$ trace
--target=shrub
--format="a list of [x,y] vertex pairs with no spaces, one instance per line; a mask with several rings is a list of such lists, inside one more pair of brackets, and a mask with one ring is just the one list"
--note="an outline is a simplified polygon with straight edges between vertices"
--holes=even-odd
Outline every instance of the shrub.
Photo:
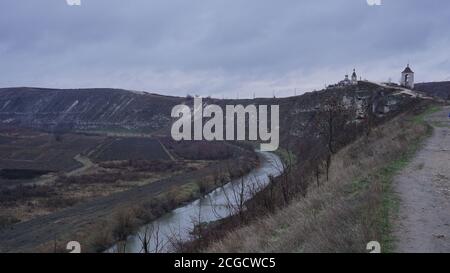
[[17,218],[11,215],[0,215],[0,229],[2,229],[19,222],[21,221]]
[[119,241],[125,241],[128,235],[133,233],[137,226],[136,219],[135,221],[136,218],[132,210],[122,210],[117,214],[115,218],[115,222],[112,231],[112,233],[115,239]]

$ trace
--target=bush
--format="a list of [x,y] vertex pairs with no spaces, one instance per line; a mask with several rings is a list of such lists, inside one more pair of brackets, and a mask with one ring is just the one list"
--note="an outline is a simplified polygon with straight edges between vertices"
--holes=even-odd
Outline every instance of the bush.
[[106,250],[111,246],[114,241],[113,237],[112,232],[107,226],[103,226],[100,232],[95,232],[93,236],[89,239],[88,244],[89,248],[92,252],[97,253],[102,252]]
[[48,186],[44,185],[37,185],[27,186],[21,185],[14,188],[0,190],[0,204],[4,205],[7,204],[13,204],[20,200],[25,200],[33,198],[45,198],[53,196],[56,194],[54,189]]
[[132,210],[124,210],[119,212],[116,216],[114,225],[112,231],[112,233],[115,239],[119,241],[123,241],[127,239],[128,235],[133,233],[137,227],[136,218]]
[[69,177],[64,175],[57,178],[56,183],[61,184],[110,184],[115,183],[119,181],[135,181],[143,179],[147,177],[146,175],[138,172],[117,172],[113,173],[98,173],[85,175],[75,176],[71,176]]
[[72,206],[79,202],[79,199],[75,198],[68,198],[61,196],[55,196],[48,199],[43,200],[43,204],[48,208],[63,208]]
[[17,218],[11,215],[0,215],[0,229],[2,229],[19,222],[21,221]]
[[238,148],[233,146],[226,143],[214,141],[183,141],[177,142],[170,139],[162,139],[166,147],[170,149],[178,156],[185,159],[194,160],[221,160],[230,158],[239,154]]
[[103,162],[99,164],[100,167],[108,169],[127,169],[131,171],[138,172],[163,172],[175,170],[181,168],[180,164],[172,161],[158,160],[126,160],[128,161],[114,162]]

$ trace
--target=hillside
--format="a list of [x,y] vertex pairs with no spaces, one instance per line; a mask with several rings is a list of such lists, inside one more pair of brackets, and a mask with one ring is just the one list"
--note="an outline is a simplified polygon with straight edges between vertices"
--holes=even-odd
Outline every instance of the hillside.
[[[171,120],[170,115],[173,106],[182,103],[193,104],[189,98],[174,97],[116,89],[56,89],[34,88],[2,88],[0,92],[0,122],[12,126],[27,127],[49,131],[94,131],[117,132],[136,132],[149,133],[157,131],[170,125]],[[215,103],[220,105],[231,104],[280,104],[281,130],[289,128],[281,134],[300,137],[313,113],[318,111],[328,99],[333,98],[340,101],[347,107],[361,108],[363,101],[370,98],[374,99],[374,109],[380,117],[398,109],[398,105],[405,103],[405,97],[393,96],[394,91],[365,82],[361,82],[356,86],[352,86],[342,89],[333,89],[307,93],[300,96],[279,99],[275,98],[270,98],[250,100],[229,100],[205,99],[205,103]]]
[[[427,108],[427,104],[420,104],[373,129],[370,134],[360,137],[331,156],[329,169],[325,175],[323,168],[317,175],[313,172],[305,173],[301,177],[294,171],[271,186],[268,191],[254,199],[243,221],[236,218],[222,223],[219,227],[215,227],[216,232],[205,233],[208,239],[204,246],[200,245],[200,250],[205,252],[226,253],[280,253],[367,252],[366,246],[369,241],[380,241],[382,253],[395,251],[394,222],[399,204],[398,197],[394,191],[394,177],[409,161],[424,138],[430,134],[430,127],[422,121],[419,114]],[[422,226],[431,226],[435,229],[441,229],[441,233],[433,233],[433,228],[422,233],[425,237],[416,242],[410,241],[417,245],[431,239],[444,242],[445,236],[438,238],[434,234],[445,234],[443,225],[425,221],[447,214],[441,221],[448,218],[448,213],[444,212],[445,207],[435,206],[434,200],[422,200],[419,205],[405,204],[416,210],[415,214],[428,215],[423,222],[404,227],[401,232],[406,229],[421,230]],[[294,185],[307,182],[303,190],[291,195],[288,203],[283,200],[283,191],[297,191]],[[440,212],[439,216],[427,213],[424,209]],[[445,195],[442,191],[433,187],[433,192]],[[266,205],[275,202],[279,205],[274,208]],[[412,168],[416,168],[417,164],[411,164]],[[403,222],[406,215],[401,215]],[[411,250],[423,249],[418,247]],[[409,191],[416,192],[416,188]]]
[[163,96],[141,92],[141,93],[115,89],[72,89],[64,90],[37,88],[8,88],[0,90],[0,122],[10,125],[40,129],[48,131],[103,131],[118,132],[129,131],[147,133],[153,132],[168,125],[170,121],[170,109],[181,102],[182,98]]
[[415,85],[415,90],[423,92],[430,96],[446,100],[450,100],[450,81],[444,81],[442,82],[435,82],[423,83],[419,83]]
[[[170,114],[173,106],[182,103],[192,105],[192,98],[172,97],[113,89],[60,90],[36,88],[9,88],[0,90],[0,123],[10,126],[28,127],[53,132],[99,132],[119,134],[124,133],[141,133],[167,135],[172,121]],[[333,114],[335,121],[333,131],[345,131],[345,134],[334,134],[331,145],[338,148],[360,133],[365,128],[394,116],[410,106],[416,100],[393,89],[379,86],[368,82],[359,82],[358,85],[306,93],[300,96],[285,98],[259,98],[252,100],[223,100],[207,98],[203,101],[208,104],[228,105],[243,104],[269,105],[276,104],[280,106],[280,146],[286,150],[292,150],[306,160],[310,159],[310,154],[317,154],[322,149],[327,138],[322,132],[326,126],[326,115]]]

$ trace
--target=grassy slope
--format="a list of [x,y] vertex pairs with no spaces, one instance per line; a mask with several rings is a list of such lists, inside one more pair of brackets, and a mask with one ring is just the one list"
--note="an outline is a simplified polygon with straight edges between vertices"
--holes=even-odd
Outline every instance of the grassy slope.
[[424,122],[424,116],[437,108],[431,108],[421,115],[402,115],[374,130],[368,138],[362,138],[338,152],[333,158],[330,173],[330,181],[321,183],[321,188],[311,188],[305,198],[299,197],[287,207],[254,223],[231,232],[226,238],[211,245],[206,251],[219,252],[365,252],[367,243],[374,240],[381,243],[383,252],[392,251],[395,241],[391,234],[391,219],[395,216],[398,205],[398,201],[392,188],[392,179],[409,161],[422,142],[431,132],[431,127]]

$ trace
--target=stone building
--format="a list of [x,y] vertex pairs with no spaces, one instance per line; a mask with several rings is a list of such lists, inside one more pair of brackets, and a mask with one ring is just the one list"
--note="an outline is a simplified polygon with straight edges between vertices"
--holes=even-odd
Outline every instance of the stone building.
[[402,73],[400,82],[401,86],[411,89],[415,88],[414,87],[414,72],[413,72],[408,64],[407,66]]

